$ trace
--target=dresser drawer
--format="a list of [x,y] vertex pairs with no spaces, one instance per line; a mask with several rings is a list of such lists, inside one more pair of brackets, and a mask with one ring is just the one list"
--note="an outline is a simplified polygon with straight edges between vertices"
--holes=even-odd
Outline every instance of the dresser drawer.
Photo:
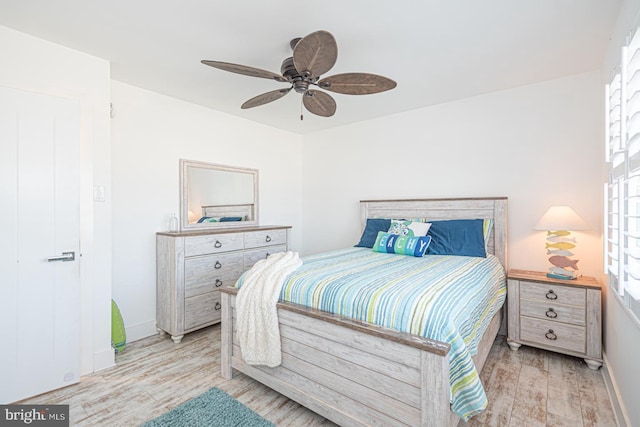
[[582,326],[585,325],[586,312],[583,307],[557,304],[553,301],[521,300],[520,310],[520,314],[531,317],[565,323],[569,323]]
[[221,310],[220,293],[215,291],[192,297],[185,298],[184,315],[184,329],[185,331],[208,324],[215,323],[221,319]]
[[231,253],[225,253],[186,258],[184,262],[184,281],[185,297],[189,297],[213,291],[222,286],[232,286],[242,273],[244,260],[242,252],[233,252]]
[[570,305],[584,308],[586,304],[586,290],[581,288],[562,286],[551,284],[547,284],[528,282],[521,282],[520,293],[521,305],[524,305],[523,298],[530,301],[549,302],[565,305]]
[[245,249],[249,249],[254,248],[275,245],[286,245],[287,241],[287,229],[275,229],[273,230],[253,231],[244,233],[244,245]]
[[266,259],[268,255],[275,253],[282,252],[286,251],[286,245],[280,245],[276,246],[272,246],[258,249],[249,250],[245,251],[244,256],[244,271],[248,270],[257,262],[262,259]]
[[526,341],[544,346],[550,346],[582,354],[586,352],[586,328],[580,326],[572,325],[546,320],[531,318],[524,316],[520,316],[520,339]]
[[243,250],[243,233],[231,233],[227,234],[221,234],[197,236],[185,237],[185,257],[209,254],[239,250]]

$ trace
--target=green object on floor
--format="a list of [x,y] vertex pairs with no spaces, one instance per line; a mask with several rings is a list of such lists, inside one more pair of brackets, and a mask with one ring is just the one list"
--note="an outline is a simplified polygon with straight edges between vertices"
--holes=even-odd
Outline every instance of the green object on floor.
[[260,416],[225,392],[215,387],[204,393],[172,409],[168,412],[146,423],[141,427],[176,427],[180,426],[199,427],[275,427],[272,423]]
[[126,334],[123,319],[119,309],[117,305],[113,299],[112,302],[112,313],[111,332],[111,336],[112,346],[115,350],[117,354],[125,350],[126,346]]

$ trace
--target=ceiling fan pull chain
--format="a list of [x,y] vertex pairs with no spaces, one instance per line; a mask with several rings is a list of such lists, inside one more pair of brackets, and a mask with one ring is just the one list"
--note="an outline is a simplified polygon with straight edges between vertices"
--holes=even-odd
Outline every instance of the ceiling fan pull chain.
[[299,98],[301,99],[300,108],[300,120],[303,121],[303,100],[304,94]]

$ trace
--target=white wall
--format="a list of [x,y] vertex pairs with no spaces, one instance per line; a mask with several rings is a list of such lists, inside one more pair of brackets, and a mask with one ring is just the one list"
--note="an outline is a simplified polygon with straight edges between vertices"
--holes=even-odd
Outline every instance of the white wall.
[[509,267],[547,270],[548,263],[545,248],[545,232],[531,230],[550,205],[569,204],[593,227],[590,231],[577,234],[578,245],[575,251],[582,274],[600,276],[603,267],[602,256],[603,110],[600,72],[596,71],[447,103],[321,132],[305,137],[303,152],[303,253],[312,253],[356,244],[360,235],[358,201],[362,199],[509,196]]
[[[640,382],[640,371],[638,363],[640,356],[640,323],[629,310],[625,308],[621,298],[605,285],[606,294],[604,320],[604,337],[605,365],[613,384],[614,392],[617,394],[625,422],[629,426],[640,426],[640,394],[637,389]],[[620,49],[626,42],[626,38],[632,30],[640,26],[640,0],[625,0],[622,5],[620,13],[614,29],[603,66],[603,76],[602,87],[611,79],[614,70],[620,66]]]
[[112,120],[113,232],[113,297],[118,304],[123,316],[129,341],[155,334],[155,266],[155,232],[168,230],[168,214],[179,211],[179,158],[250,168],[259,169],[259,220],[262,225],[275,224],[292,225],[292,250],[299,250],[301,239],[301,140],[300,136],[161,95],[119,82],[112,81],[112,99],[115,115]]
[[112,365],[114,360],[111,344],[111,256],[110,248],[111,242],[110,202],[93,203],[93,185],[104,185],[108,190],[110,182],[109,86],[110,70],[108,61],[97,58],[0,26],[0,51],[2,55],[2,65],[0,69],[0,85],[72,99],[79,100],[81,108],[81,204],[80,208],[81,228],[81,309],[81,373],[86,374]]

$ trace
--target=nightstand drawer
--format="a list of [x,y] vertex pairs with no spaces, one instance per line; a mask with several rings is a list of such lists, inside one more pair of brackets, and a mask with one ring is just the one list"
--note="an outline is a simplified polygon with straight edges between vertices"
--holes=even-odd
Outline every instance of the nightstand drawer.
[[543,346],[550,346],[578,353],[584,354],[586,350],[586,331],[585,327],[565,324],[546,320],[531,318],[524,316],[520,316],[520,340],[539,344]]
[[552,301],[522,301],[520,307],[520,314],[526,316],[557,322],[568,323],[581,326],[585,326],[585,321],[586,313],[583,307],[556,304]]
[[580,288],[530,282],[523,282],[520,288],[520,296],[521,300],[525,299],[530,301],[549,302],[565,305],[571,305],[584,308],[586,304],[586,289]]

